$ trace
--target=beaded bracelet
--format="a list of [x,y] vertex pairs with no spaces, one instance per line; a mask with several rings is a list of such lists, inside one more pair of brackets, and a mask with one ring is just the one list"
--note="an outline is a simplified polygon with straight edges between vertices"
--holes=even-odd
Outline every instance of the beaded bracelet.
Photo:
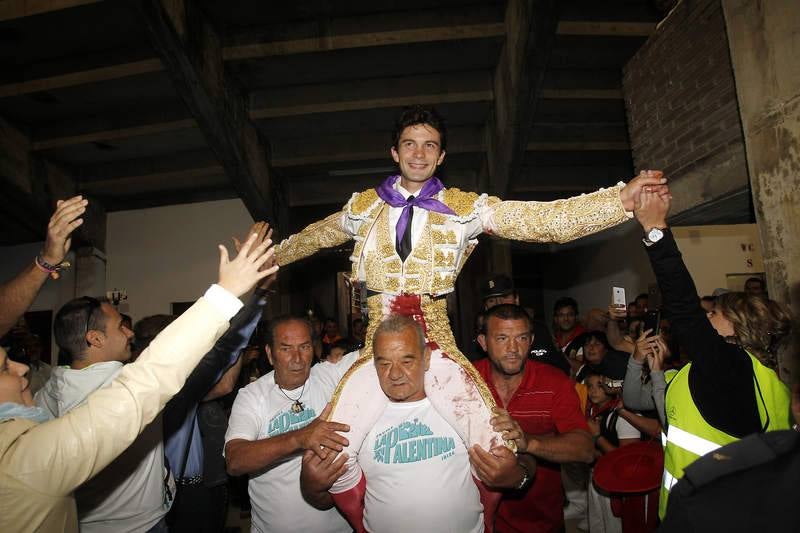
[[55,265],[53,265],[47,262],[42,258],[41,254],[38,254],[35,258],[35,264],[38,268],[44,272],[48,273],[51,278],[55,280],[59,279],[60,275],[60,271],[68,268],[72,265],[66,261],[62,261]]

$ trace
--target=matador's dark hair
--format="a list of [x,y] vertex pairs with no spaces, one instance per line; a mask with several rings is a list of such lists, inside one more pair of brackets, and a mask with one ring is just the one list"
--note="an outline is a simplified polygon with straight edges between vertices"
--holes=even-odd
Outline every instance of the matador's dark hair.
[[397,149],[400,136],[406,127],[424,124],[430,126],[438,131],[440,135],[441,145],[442,151],[446,150],[447,140],[447,134],[445,120],[433,107],[418,105],[405,108],[397,120],[392,133],[392,146]]

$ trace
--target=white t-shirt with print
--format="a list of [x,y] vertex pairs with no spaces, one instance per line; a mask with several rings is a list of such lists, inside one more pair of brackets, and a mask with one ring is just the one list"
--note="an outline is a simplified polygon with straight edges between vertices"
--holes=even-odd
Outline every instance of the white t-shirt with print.
[[483,531],[483,511],[478,490],[472,478],[467,450],[456,432],[438,413],[427,398],[416,402],[390,402],[385,412],[367,436],[358,455],[359,462],[367,481],[365,500],[364,525],[368,531],[383,533],[392,532],[428,531],[462,533]]
[[[355,359],[357,352],[344,357],[338,364],[323,363],[312,367],[309,377],[304,386],[293,390],[281,390],[275,383],[273,371],[240,390],[234,402],[225,438],[226,443],[234,439],[261,440],[305,427],[318,417],[328,403],[339,380]],[[318,510],[307,503],[302,497],[300,489],[300,476],[302,453],[297,453],[272,465],[263,471],[250,475],[249,492],[252,505],[252,531],[260,533],[295,531],[342,533],[352,531],[346,521],[335,508],[325,511]],[[291,407],[298,397],[305,407],[301,413],[293,413]]]

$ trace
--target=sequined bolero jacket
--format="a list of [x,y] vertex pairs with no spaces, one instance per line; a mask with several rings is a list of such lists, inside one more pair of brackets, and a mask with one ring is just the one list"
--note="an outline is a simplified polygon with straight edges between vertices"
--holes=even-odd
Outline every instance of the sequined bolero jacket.
[[616,225],[630,218],[632,214],[625,211],[618,195],[624,183],[613,187],[570,198],[548,202],[502,201],[496,197],[448,188],[439,192],[437,198],[453,210],[456,214],[450,215],[429,211],[424,229],[404,263],[397,254],[389,225],[389,206],[371,189],[354,194],[342,210],[308,226],[298,233],[282,241],[276,248],[277,262],[283,266],[311,255],[321,249],[341,245],[353,239],[355,244],[351,258],[353,278],[365,282],[368,290],[390,294],[426,294],[434,297],[452,292],[459,272],[478,242],[477,237],[484,232],[508,239],[532,242],[567,242]]

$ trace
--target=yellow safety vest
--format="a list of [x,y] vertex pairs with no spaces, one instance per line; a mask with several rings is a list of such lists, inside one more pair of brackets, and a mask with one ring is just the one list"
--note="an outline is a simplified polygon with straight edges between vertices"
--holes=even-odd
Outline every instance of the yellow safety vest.
[[[693,402],[689,388],[688,380],[691,362],[678,371],[664,377],[668,383],[665,402],[667,428],[661,439],[664,444],[664,470],[659,505],[659,516],[662,520],[666,512],[669,492],[678,480],[683,477],[684,469],[700,457],[739,439],[712,426],[704,418]],[[756,399],[763,431],[787,430],[791,427],[790,398],[789,390],[773,370],[763,365],[749,353],[752,362]]]

